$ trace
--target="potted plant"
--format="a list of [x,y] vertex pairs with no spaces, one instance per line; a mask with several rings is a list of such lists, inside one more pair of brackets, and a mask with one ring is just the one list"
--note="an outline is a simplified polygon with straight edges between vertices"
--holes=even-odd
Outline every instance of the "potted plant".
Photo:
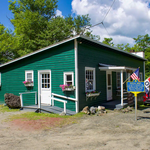
[[92,92],[87,92],[86,95],[86,97],[94,97],[99,96],[101,92],[95,91],[90,91]]
[[75,90],[75,86],[71,85],[60,85],[60,86],[63,92],[64,91],[74,91]]
[[31,88],[33,85],[33,81],[23,81],[24,85],[28,87],[30,86]]

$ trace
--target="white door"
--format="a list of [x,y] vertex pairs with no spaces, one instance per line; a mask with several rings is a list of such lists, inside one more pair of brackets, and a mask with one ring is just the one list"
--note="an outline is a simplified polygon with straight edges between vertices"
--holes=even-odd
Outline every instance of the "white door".
[[40,75],[39,82],[40,89],[41,99],[41,103],[47,104],[51,104],[51,72],[50,71],[46,71],[42,72],[40,70],[40,74],[38,75]]
[[107,90],[107,100],[112,100],[112,72],[111,71],[107,71],[106,74]]

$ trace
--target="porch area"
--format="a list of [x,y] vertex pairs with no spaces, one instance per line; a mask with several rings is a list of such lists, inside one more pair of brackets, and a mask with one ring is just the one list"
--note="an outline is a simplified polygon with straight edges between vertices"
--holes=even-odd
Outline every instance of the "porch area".
[[[38,108],[38,105],[25,106],[21,109],[24,110],[25,110],[33,112],[37,112],[50,113],[60,114],[60,113],[64,112],[64,109],[59,107],[49,105],[43,104],[41,104],[41,108]],[[66,115],[72,115],[77,114],[75,113],[77,112],[73,111],[66,109]]]
[[[135,68],[134,68],[123,66],[117,66],[106,64],[99,63],[99,67],[100,71],[106,71],[106,88],[107,98],[107,102],[104,102],[103,104],[106,108],[110,109],[119,109],[123,108],[128,104],[127,99],[128,93],[126,89],[126,82],[130,80],[130,77],[132,73],[137,69]],[[115,86],[113,90],[112,81],[116,81],[116,88]],[[112,74],[113,72],[116,73],[116,77],[112,79]],[[124,74],[123,76],[124,72],[125,73],[125,77],[124,78]],[[116,94],[113,93],[117,92],[116,93]],[[112,96],[115,95],[117,96]],[[119,98],[116,98],[117,97]],[[120,100],[117,100],[118,99]]]
[[110,100],[112,101],[105,102],[101,104],[103,106],[107,109],[114,110],[114,109],[118,110],[123,108],[127,106],[128,104],[127,100],[124,100],[123,105],[121,105],[120,100]]
[[[76,111],[74,111],[67,109],[66,104],[67,104],[67,100],[63,100],[59,98],[56,98],[57,95],[57,97],[61,97],[63,96],[52,93],[52,95],[51,100],[49,104],[41,103],[41,98],[37,99],[37,92],[35,91],[31,91],[33,92],[28,92],[18,93],[20,94],[21,108],[20,110],[24,110],[25,109],[32,112],[40,112],[60,114],[63,112],[67,115],[72,115],[76,114]],[[54,101],[61,102],[63,107],[59,107],[54,105]],[[68,99],[67,98],[68,97],[62,97],[64,98]],[[70,99],[72,98],[68,98],[69,99]]]

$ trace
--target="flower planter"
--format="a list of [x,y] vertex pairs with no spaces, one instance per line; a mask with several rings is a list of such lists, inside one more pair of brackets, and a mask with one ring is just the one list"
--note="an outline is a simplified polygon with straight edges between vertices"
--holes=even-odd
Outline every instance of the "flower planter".
[[30,84],[23,84],[27,87],[33,87],[33,83],[28,83]]
[[75,89],[75,87],[71,88],[66,88],[62,91],[74,91]]
[[100,91],[99,93],[96,93],[86,94],[86,97],[92,97],[99,96],[100,95]]

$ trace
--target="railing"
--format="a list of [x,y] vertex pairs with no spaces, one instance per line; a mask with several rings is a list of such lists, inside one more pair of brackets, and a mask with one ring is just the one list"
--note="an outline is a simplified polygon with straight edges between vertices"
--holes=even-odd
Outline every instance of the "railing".
[[21,107],[25,106],[23,104],[23,94],[26,94],[35,93],[35,104],[37,104],[37,92],[35,91],[31,92],[27,92],[19,93],[20,95],[20,97]]
[[66,114],[66,105],[67,101],[58,99],[53,97],[55,96],[53,94],[51,100],[52,98],[52,106],[54,106],[54,100],[61,102],[65,103],[64,104],[64,111]]
[[66,99],[74,101],[77,101],[77,99],[69,97],[63,96],[58,94],[52,93],[52,96],[54,96]]

